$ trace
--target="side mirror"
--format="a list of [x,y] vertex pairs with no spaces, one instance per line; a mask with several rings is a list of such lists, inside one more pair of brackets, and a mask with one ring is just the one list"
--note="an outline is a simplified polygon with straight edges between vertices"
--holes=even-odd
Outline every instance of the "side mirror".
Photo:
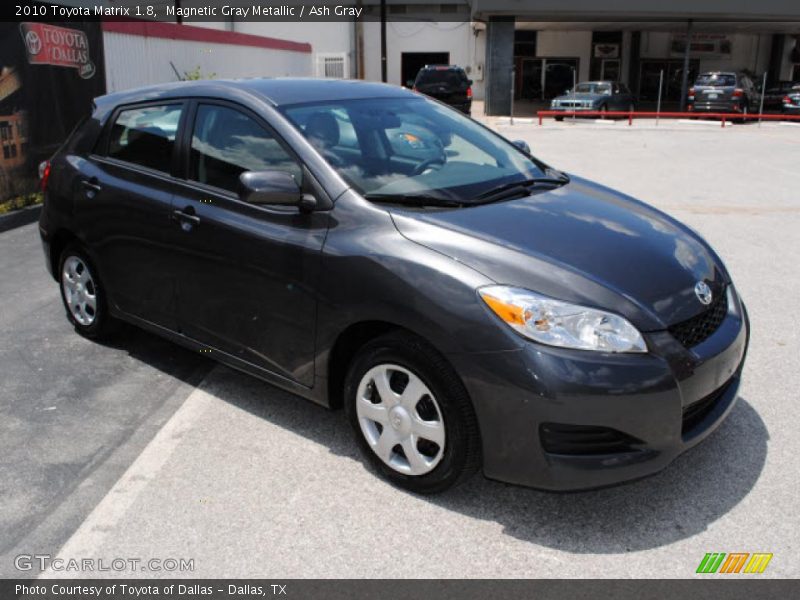
[[414,87],[415,80],[411,79],[410,79],[406,81],[406,87],[411,89],[412,88]]
[[512,144],[530,156],[531,150],[527,142],[523,140],[513,140]]
[[467,82],[469,86],[472,86],[474,82],[472,79],[468,79]]
[[277,170],[267,170],[263,171],[251,171],[242,173],[239,178],[240,184],[239,196],[241,200],[253,204],[258,204],[292,206],[297,206],[303,211],[313,210],[316,205],[316,199],[309,194],[303,194],[293,175],[285,171]]

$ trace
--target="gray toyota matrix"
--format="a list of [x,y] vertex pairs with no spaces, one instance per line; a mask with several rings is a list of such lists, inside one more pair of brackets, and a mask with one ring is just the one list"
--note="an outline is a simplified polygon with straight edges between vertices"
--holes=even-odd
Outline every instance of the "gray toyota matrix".
[[39,226],[47,265],[59,285],[68,317],[78,332],[93,339],[111,334],[120,321],[130,322],[329,408],[343,407],[366,458],[391,482],[418,493],[441,492],[481,469],[488,478],[550,490],[575,490],[609,485],[655,473],[710,434],[728,414],[735,402],[750,331],[746,311],[721,260],[700,236],[674,219],[631,197],[548,166],[529,154],[524,143],[513,143],[439,102],[397,87],[353,81],[281,79],[178,83],[119,93],[97,99],[94,112],[40,170],[46,199]]

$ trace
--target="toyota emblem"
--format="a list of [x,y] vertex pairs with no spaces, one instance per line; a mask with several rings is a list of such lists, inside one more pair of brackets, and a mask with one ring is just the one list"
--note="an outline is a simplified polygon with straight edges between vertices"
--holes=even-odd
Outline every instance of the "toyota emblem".
[[695,293],[697,297],[702,304],[707,305],[711,304],[713,298],[713,294],[711,288],[703,281],[698,281],[694,288]]

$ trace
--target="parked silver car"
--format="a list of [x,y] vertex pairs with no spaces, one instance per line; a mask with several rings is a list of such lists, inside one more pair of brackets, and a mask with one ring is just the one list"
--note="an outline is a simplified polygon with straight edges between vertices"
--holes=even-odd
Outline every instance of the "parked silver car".
[[[633,96],[627,87],[621,83],[609,81],[590,81],[578,83],[574,90],[566,90],[564,94],[553,99],[551,103],[551,110],[569,112],[576,111],[598,111],[602,112],[615,111],[624,111],[635,110]],[[564,117],[554,117],[561,121]]]

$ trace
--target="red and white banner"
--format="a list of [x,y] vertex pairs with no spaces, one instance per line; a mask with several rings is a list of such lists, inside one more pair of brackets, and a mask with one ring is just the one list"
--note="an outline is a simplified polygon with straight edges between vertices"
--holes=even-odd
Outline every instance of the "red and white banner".
[[38,64],[59,66],[77,69],[79,76],[84,79],[88,79],[94,76],[96,68],[91,59],[88,39],[86,34],[80,30],[40,23],[25,22],[20,24],[20,30],[25,46],[29,63],[33,65]]

